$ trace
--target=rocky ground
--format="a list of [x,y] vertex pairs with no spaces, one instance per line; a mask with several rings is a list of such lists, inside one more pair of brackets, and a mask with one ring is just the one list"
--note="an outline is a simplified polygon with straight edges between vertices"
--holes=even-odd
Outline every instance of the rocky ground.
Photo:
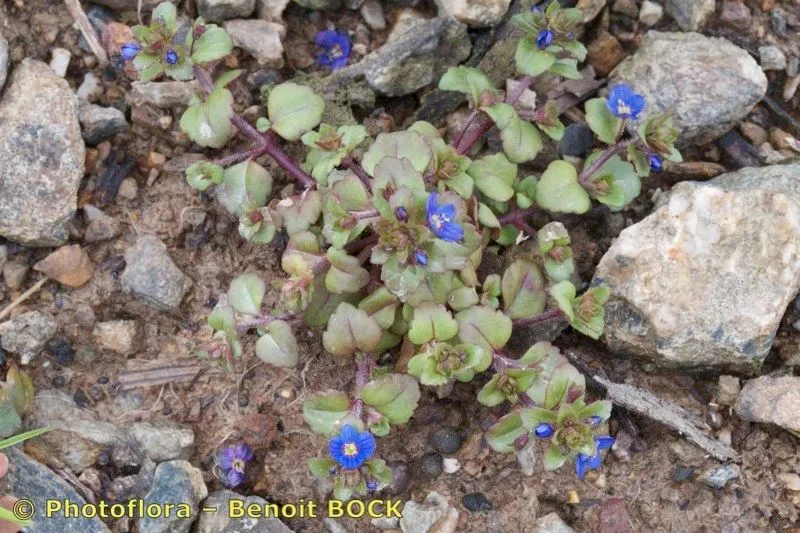
[[[563,84],[544,78],[533,89],[561,103],[568,134],[529,165],[532,173],[557,154],[582,157],[592,141],[577,105],[613,81],[626,81],[647,97],[651,111],[672,110],[683,133],[680,142],[686,160],[647,180],[642,196],[622,214],[596,209],[588,217],[559,219],[569,227],[582,278],[611,286],[605,339],[595,344],[566,332],[555,342],[594,375],[637,386],[681,406],[705,433],[736,452],[721,463],[655,418],[617,411],[610,428],[618,441],[603,468],[580,482],[570,470],[544,472],[534,444],[514,458],[489,453],[481,434],[501,414],[474,402],[474,384],[459,385],[445,401],[426,393],[411,424],[380,446],[397,473],[388,494],[406,501],[402,520],[260,520],[247,524],[195,511],[202,505],[219,505],[235,496],[218,481],[213,458],[219,447],[244,439],[257,451],[247,482],[236,490],[251,502],[320,500],[328,489],[309,475],[304,460],[325,453],[326,442],[303,425],[301,409],[305,391],[348,387],[350,379],[323,353],[318,332],[308,332],[296,372],[259,365],[249,345],[231,374],[191,355],[206,334],[205,318],[234,275],[257,270],[267,279],[279,278],[280,243],[253,247],[238,237],[235,220],[210,198],[195,193],[184,181],[183,169],[200,154],[176,125],[195,88],[191,82],[141,83],[116,57],[136,21],[137,0],[98,0],[82,4],[107,58],[98,56],[81,35],[65,3],[42,0],[8,0],[0,5],[0,292],[0,342],[3,365],[19,361],[33,377],[37,393],[26,427],[49,426],[53,431],[23,447],[7,450],[13,467],[1,484],[3,492],[33,499],[42,508],[45,497],[83,501],[184,501],[196,512],[193,519],[100,522],[97,518],[40,520],[31,532],[377,531],[608,532],[800,531],[800,377],[795,377],[800,360],[800,198],[800,3],[796,0],[580,0],[589,55],[582,80]],[[507,17],[531,4],[517,0],[304,0],[183,0],[183,12],[223,23],[239,47],[225,65],[247,69],[246,81],[233,87],[244,116],[257,117],[261,86],[298,77],[327,96],[329,122],[365,121],[372,135],[419,118],[452,128],[463,115],[463,101],[434,89],[437,78],[451,64],[480,65],[499,86],[512,73],[514,34]],[[329,26],[346,31],[354,43],[350,66],[330,76],[315,64],[314,35]],[[157,2],[142,0],[144,12]]]

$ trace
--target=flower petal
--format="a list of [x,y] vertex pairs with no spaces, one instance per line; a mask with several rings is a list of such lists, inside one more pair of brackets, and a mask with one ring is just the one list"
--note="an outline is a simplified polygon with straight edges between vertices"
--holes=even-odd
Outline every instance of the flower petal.
[[610,436],[603,436],[599,437],[595,437],[595,441],[597,446],[597,450],[603,450],[611,448],[615,442],[615,438]]
[[344,455],[343,450],[344,452],[345,441],[337,436],[330,439],[328,445],[329,453],[332,459],[333,459],[341,464]]
[[575,460],[576,472],[579,479],[583,479],[585,475],[586,469],[586,463],[585,465],[586,458],[583,454],[579,454]]
[[315,39],[315,45],[323,47],[329,47],[333,46],[337,44],[339,39],[339,35],[337,31],[333,30],[324,30],[317,33]]
[[585,462],[586,467],[590,469],[596,469],[600,468],[602,462],[602,458],[599,454],[595,454],[595,455],[588,457]]
[[345,443],[351,442],[355,442],[359,434],[357,430],[354,426],[348,424],[343,427],[339,435],[340,440],[341,438]]
[[230,470],[236,457],[234,451],[232,447],[227,447],[220,451],[217,456],[217,463],[219,467],[223,470]]
[[232,488],[238,486],[243,482],[245,478],[245,474],[232,469],[227,472],[226,481],[225,479],[227,485]]
[[376,441],[373,435],[369,431],[364,431],[358,435],[356,443],[357,443],[358,451],[357,457],[361,458],[362,463],[368,459],[374,454],[376,447]]
[[436,214],[444,218],[448,221],[452,221],[455,218],[456,212],[455,206],[451,204],[442,204],[436,208]]

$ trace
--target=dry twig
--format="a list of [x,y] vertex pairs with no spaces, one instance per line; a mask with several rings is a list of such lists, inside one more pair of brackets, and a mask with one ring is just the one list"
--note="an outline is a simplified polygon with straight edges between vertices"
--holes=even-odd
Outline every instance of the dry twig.
[[105,50],[101,44],[96,33],[82,7],[79,0],[64,0],[68,10],[75,21],[80,31],[88,43],[93,53],[98,59],[102,66],[108,65],[108,56]]

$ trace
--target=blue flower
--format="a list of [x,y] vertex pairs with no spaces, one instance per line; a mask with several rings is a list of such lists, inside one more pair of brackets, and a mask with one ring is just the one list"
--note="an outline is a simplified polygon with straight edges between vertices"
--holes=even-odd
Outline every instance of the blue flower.
[[595,437],[595,451],[594,455],[590,456],[579,454],[576,459],[576,472],[579,478],[583,479],[587,470],[597,469],[601,467],[602,459],[599,452],[611,448],[615,441],[615,437],[605,436],[600,437]]
[[416,250],[415,253],[415,258],[417,263],[423,266],[427,265],[428,259],[427,254],[422,250]]
[[538,5],[533,5],[531,8],[531,12],[536,13],[536,14],[543,13],[542,8]]
[[636,120],[645,107],[645,97],[633,91],[631,87],[625,84],[618,84],[611,88],[606,101],[606,105],[611,112],[617,117],[623,119],[631,119]]
[[323,66],[326,66],[334,70],[342,68],[346,66],[351,52],[351,45],[350,40],[346,33],[333,30],[324,30],[317,33],[314,43],[322,49],[317,58],[318,63]]
[[395,214],[398,221],[402,222],[406,222],[408,219],[408,213],[406,209],[404,207],[400,206],[395,209]]
[[136,56],[141,51],[141,47],[135,42],[131,42],[123,45],[120,50],[120,56],[122,60],[127,61],[133,60]]
[[170,65],[175,65],[179,60],[179,56],[177,52],[173,49],[170,49],[166,51],[164,58],[166,62]]
[[378,483],[374,479],[370,479],[366,482],[366,486],[369,492],[375,492],[378,488]]
[[427,201],[426,210],[427,222],[429,227],[437,237],[444,240],[453,242],[461,240],[464,235],[464,230],[461,225],[453,221],[456,214],[455,206],[451,204],[445,204],[439,205],[437,202],[437,193],[431,192]]
[[546,422],[542,422],[537,425],[534,430],[534,434],[539,438],[547,438],[551,437],[554,433],[554,429],[552,425]]
[[651,169],[656,172],[660,172],[663,168],[663,160],[661,156],[657,154],[651,154],[649,157],[649,164]]
[[220,452],[217,457],[217,464],[225,475],[224,482],[226,485],[232,488],[237,486],[243,482],[245,478],[245,465],[253,459],[253,452],[246,443],[241,443],[234,446],[227,447]]
[[372,456],[376,448],[375,438],[370,432],[366,431],[359,433],[352,425],[345,425],[339,435],[331,438],[329,441],[329,452],[332,458],[338,462],[344,469],[356,469]]
[[596,425],[600,424],[603,420],[600,416],[595,415],[588,417],[588,422],[592,425]]
[[553,43],[554,39],[554,35],[552,31],[548,28],[539,31],[537,37],[536,42],[538,49],[544,49],[548,47]]

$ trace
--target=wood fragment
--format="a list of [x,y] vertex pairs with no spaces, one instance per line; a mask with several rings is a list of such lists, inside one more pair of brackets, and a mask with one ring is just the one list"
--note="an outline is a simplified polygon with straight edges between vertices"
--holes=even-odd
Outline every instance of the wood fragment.
[[172,362],[168,364],[162,364],[142,369],[130,370],[119,375],[119,382],[123,390],[129,390],[139,387],[157,386],[175,382],[193,382],[201,375],[214,375],[223,373],[220,369],[208,366],[193,359],[185,359]]
[[79,0],[64,0],[68,10],[75,21],[80,31],[88,43],[90,48],[102,66],[107,66],[109,62],[108,56],[105,50],[101,44],[96,33],[82,7]]
[[43,286],[51,278],[45,276],[6,307],[0,312],[0,320],[2,320],[10,314],[12,310],[26,300]]
[[614,403],[650,418],[675,430],[716,458],[724,461],[737,459],[738,454],[735,450],[719,441],[705,434],[710,428],[702,419],[671,402],[657,397],[648,391],[626,384],[619,384],[598,376],[594,376],[595,380],[606,387],[608,398]]

